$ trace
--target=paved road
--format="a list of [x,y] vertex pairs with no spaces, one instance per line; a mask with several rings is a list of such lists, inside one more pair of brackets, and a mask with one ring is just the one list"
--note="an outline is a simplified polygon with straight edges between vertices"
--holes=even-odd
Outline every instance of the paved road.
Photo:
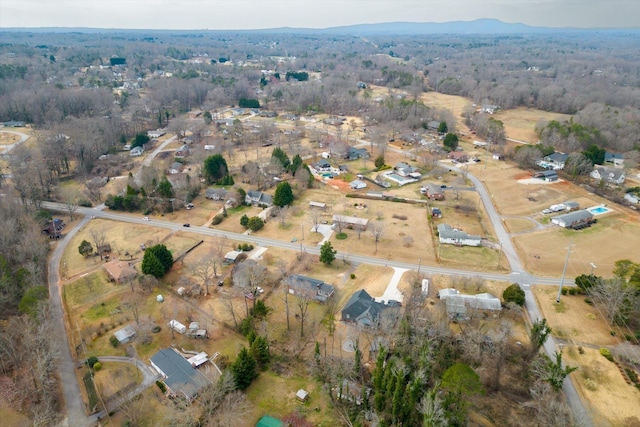
[[62,304],[61,291],[59,276],[59,267],[61,258],[68,243],[81,227],[85,225],[90,219],[84,218],[74,228],[65,230],[65,237],[58,242],[49,261],[48,285],[49,289],[51,314],[54,323],[52,332],[59,347],[59,354],[57,371],[60,375],[66,413],[66,418],[63,422],[62,426],[79,427],[94,425],[85,414],[83,403],[78,382],[75,373],[75,361],[71,353],[65,325],[65,315]]
[[30,138],[30,135],[25,134],[16,131],[0,130],[0,132],[2,132],[11,134],[16,135],[20,137],[20,140],[16,143],[4,146],[4,149],[2,150],[2,154],[6,154],[10,153],[13,149],[24,142]]

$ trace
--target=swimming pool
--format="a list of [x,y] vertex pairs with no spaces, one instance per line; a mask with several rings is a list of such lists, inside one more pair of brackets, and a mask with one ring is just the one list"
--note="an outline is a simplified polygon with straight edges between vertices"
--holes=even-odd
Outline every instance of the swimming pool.
[[588,211],[594,215],[599,215],[613,211],[612,210],[612,209],[602,206],[595,206],[597,207],[592,207],[587,209],[587,211]]

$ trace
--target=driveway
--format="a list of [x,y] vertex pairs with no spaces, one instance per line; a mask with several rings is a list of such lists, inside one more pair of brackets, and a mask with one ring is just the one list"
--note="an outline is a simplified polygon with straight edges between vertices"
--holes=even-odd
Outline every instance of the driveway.
[[8,154],[16,147],[24,142],[30,138],[30,135],[24,134],[20,132],[14,131],[0,130],[0,132],[5,133],[16,135],[20,137],[20,140],[14,143],[15,144],[6,145],[2,151],[2,154]]
[[378,302],[386,303],[390,300],[393,300],[401,302],[403,301],[403,296],[402,292],[398,288],[398,284],[403,275],[408,269],[393,267],[394,273],[389,283],[382,296],[374,299]]

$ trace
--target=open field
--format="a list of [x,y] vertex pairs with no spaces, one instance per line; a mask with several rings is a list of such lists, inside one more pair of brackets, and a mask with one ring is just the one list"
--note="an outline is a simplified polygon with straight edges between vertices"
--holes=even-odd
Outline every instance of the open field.
[[[15,143],[19,141],[21,137],[12,133],[5,132],[4,130],[0,130],[0,146],[10,145]],[[26,134],[29,132],[20,132]]]
[[501,110],[495,113],[492,117],[503,122],[506,135],[509,138],[534,144],[538,141],[538,137],[535,131],[537,124],[548,122],[552,120],[556,120],[561,122],[569,119],[572,115],[548,112],[536,109],[523,107],[518,108],[506,110]]
[[129,387],[134,387],[142,382],[142,377],[138,370],[134,365],[127,363],[105,362],[101,362],[103,368],[99,371],[94,373],[94,382],[99,393],[106,401],[120,390]]
[[629,259],[635,262],[640,262],[640,254],[630,248],[637,248],[640,241],[640,221],[624,217],[623,214],[613,213],[599,219],[597,223],[586,229],[577,231],[560,228],[556,226],[543,231],[517,236],[513,240],[515,246],[525,267],[531,272],[538,275],[559,276],[563,268],[569,244],[571,248],[566,274],[569,279],[581,274],[589,274],[593,262],[596,266],[595,274],[607,277],[611,275],[616,260]]
[[578,345],[569,345],[563,349],[563,359],[569,366],[579,366],[578,370],[571,374],[574,383],[579,393],[587,403],[593,417],[594,425],[603,426],[631,426],[638,425],[640,418],[640,391],[635,387],[626,383],[622,374],[616,365],[602,356],[596,348],[582,348],[583,354],[578,351]]

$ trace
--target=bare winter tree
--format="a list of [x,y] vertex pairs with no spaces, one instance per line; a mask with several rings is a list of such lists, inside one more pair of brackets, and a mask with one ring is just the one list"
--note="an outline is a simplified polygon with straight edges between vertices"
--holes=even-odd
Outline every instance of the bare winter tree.
[[[267,268],[261,265],[254,260],[246,260],[236,266],[233,276],[233,285],[245,293],[249,293],[253,295],[253,305],[255,309],[256,297],[258,293],[257,288],[263,284],[264,284],[267,279]],[[247,311],[247,317],[249,314],[248,306],[246,304],[246,297],[245,299],[245,303]]]
[[629,303],[630,299],[635,295],[635,291],[634,287],[629,285],[625,280],[617,277],[611,279],[601,280],[594,286],[590,289],[589,294],[599,306],[603,307],[609,322],[612,324],[617,320],[623,310]]
[[89,234],[95,245],[96,250],[99,254],[101,261],[103,258],[103,248],[105,245],[107,237],[106,236],[106,231],[104,227],[96,227],[89,230]]
[[299,295],[295,295],[294,299],[294,303],[297,309],[296,316],[300,323],[300,338],[304,337],[304,327],[305,321],[307,317],[308,308],[310,303],[310,299],[306,298],[305,296]]
[[209,295],[209,287],[214,278],[218,276],[219,260],[218,252],[213,251],[211,252],[200,256],[191,267],[191,271],[193,275],[200,279],[205,290],[205,295]]
[[312,223],[314,227],[314,232],[317,232],[322,216],[320,211],[317,209],[311,209],[310,212],[310,216]]
[[375,249],[374,254],[377,254],[377,249],[379,241],[380,241],[384,234],[384,223],[381,221],[377,221],[371,226],[370,231],[374,239],[375,245]]

